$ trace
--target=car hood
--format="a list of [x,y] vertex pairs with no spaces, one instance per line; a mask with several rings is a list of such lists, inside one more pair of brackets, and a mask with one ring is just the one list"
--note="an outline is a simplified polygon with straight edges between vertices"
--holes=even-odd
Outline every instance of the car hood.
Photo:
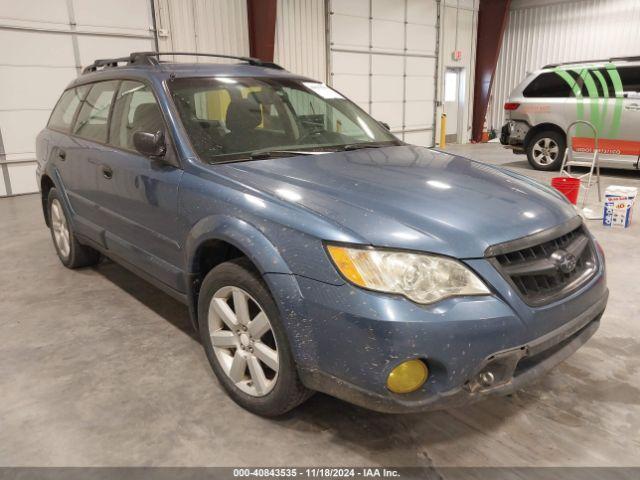
[[345,238],[344,231],[360,241],[376,246],[426,251],[463,258],[482,257],[487,247],[535,233],[559,225],[576,216],[576,210],[559,194],[549,187],[512,172],[461,157],[416,146],[395,146],[381,148],[260,160],[223,165],[225,174],[255,191],[301,207],[306,213],[310,211],[336,226],[336,232],[327,232],[325,240]]

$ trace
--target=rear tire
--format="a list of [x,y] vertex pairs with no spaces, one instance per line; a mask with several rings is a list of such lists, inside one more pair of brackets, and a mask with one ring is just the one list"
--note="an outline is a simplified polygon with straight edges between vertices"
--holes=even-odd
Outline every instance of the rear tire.
[[90,247],[80,244],[75,235],[69,222],[69,216],[64,208],[64,204],[57,191],[56,188],[51,188],[48,195],[47,204],[48,208],[47,211],[51,235],[56,252],[61,262],[68,268],[72,269],[94,265],[100,260],[100,253]]
[[536,132],[528,142],[526,149],[527,158],[532,167],[537,170],[546,171],[560,170],[566,147],[566,141],[564,135],[556,131],[551,130]]
[[246,258],[240,258],[218,265],[207,274],[200,290],[198,302],[198,315],[201,340],[208,359],[217,378],[230,397],[240,406],[258,415],[269,417],[279,416],[296,407],[310,397],[313,392],[305,388],[301,383],[276,304],[260,275]]

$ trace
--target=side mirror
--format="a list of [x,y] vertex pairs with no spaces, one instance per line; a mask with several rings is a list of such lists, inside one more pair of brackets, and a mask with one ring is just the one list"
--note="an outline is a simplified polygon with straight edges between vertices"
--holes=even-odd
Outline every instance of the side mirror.
[[381,122],[379,122],[385,129],[390,130],[390,125],[388,123],[384,122],[379,121]]
[[159,131],[155,133],[151,133],[138,131],[133,134],[133,143],[138,152],[146,156],[154,158],[163,157],[166,152],[166,146],[163,132]]

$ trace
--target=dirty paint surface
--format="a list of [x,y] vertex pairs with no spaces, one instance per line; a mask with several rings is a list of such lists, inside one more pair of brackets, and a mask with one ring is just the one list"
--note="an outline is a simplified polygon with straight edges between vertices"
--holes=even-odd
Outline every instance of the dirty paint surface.
[[[388,415],[371,412],[319,394],[280,420],[264,420],[237,407],[217,384],[199,345],[191,332],[186,308],[112,262],[72,273],[59,264],[41,218],[37,195],[0,200],[0,286],[4,294],[0,297],[0,423],[0,464],[56,466],[189,465],[321,465],[528,466],[615,466],[640,464],[640,359],[640,326],[631,313],[639,309],[640,287],[633,279],[640,257],[637,249],[627,249],[628,242],[640,238],[638,223],[625,231],[594,227],[594,232],[607,251],[611,300],[599,331],[583,348],[544,379],[509,398],[497,398],[461,409],[410,415]],[[481,145],[470,152],[500,159],[512,164],[513,156],[492,145]],[[262,440],[248,460],[239,431],[252,432]],[[634,176],[606,180],[640,185]],[[543,180],[545,172],[531,172]]]

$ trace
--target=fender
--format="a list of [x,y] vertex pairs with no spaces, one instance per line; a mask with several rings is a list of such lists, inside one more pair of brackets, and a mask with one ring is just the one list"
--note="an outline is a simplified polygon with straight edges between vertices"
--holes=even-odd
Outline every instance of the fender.
[[[37,171],[37,181],[39,190],[42,196],[41,185],[42,176],[45,175],[50,178],[54,185],[54,187],[58,192],[63,204],[63,208],[70,214],[68,220],[73,228],[74,224],[75,213],[72,208],[65,188],[57,168],[51,162],[47,162],[45,165],[44,171],[40,172]],[[47,207],[47,198],[42,199],[43,214],[45,217],[45,221],[48,227],[48,221],[46,209]]]
[[215,214],[202,219],[193,227],[187,236],[185,243],[185,249],[187,273],[192,274],[198,273],[195,261],[195,255],[200,245],[209,240],[218,240],[227,242],[242,251],[253,263],[262,275],[269,273],[291,274],[292,272],[277,249],[263,233],[254,226],[243,220],[226,215]]
[[184,249],[186,258],[187,295],[191,323],[196,332],[199,332],[197,313],[197,302],[199,286],[196,281],[199,274],[196,262],[196,253],[201,245],[207,241],[214,240],[227,242],[237,248],[247,256],[256,267],[271,289],[271,282],[265,274],[270,273],[291,275],[292,272],[276,248],[263,233],[254,226],[243,220],[226,215],[216,214],[202,219],[193,227],[187,236]]

